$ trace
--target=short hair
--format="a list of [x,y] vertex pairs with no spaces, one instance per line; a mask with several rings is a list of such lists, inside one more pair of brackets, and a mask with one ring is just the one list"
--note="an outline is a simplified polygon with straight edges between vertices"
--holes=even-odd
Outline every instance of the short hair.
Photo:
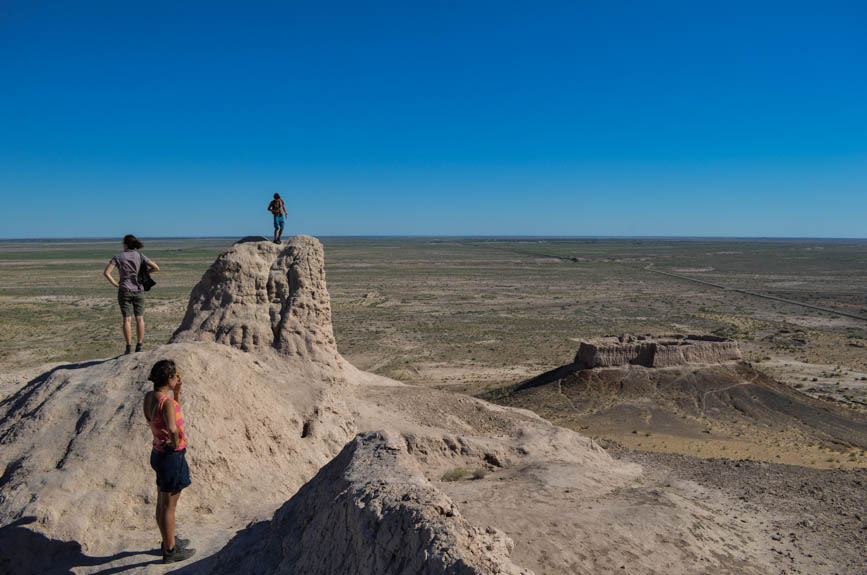
[[148,380],[153,382],[155,390],[168,384],[169,379],[177,373],[176,363],[172,360],[164,359],[157,362],[152,368]]
[[277,193],[274,194],[274,199],[280,199],[280,195]]
[[123,244],[131,249],[141,249],[143,246],[142,242],[135,236],[131,234],[127,234],[123,239]]

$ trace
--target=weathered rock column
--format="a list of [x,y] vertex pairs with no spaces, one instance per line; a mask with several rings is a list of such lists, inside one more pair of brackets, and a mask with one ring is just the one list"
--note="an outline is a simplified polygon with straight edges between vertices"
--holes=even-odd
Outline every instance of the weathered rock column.
[[253,238],[241,240],[219,256],[192,291],[184,319],[170,341],[209,341],[237,347],[245,351],[257,351],[272,348],[288,356],[298,356],[315,362],[337,364],[339,360],[331,322],[331,307],[325,279],[324,250],[321,243],[311,236],[297,235],[281,246],[264,239]]

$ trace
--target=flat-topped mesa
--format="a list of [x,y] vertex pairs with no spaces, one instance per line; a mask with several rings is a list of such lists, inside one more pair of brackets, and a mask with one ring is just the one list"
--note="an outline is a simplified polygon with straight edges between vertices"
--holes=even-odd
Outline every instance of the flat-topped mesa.
[[694,364],[715,364],[742,359],[737,342],[725,338],[707,335],[688,335],[674,334],[655,336],[633,336],[605,337],[582,341],[574,361],[588,368],[601,367],[617,367],[631,365],[660,368]]
[[259,237],[243,238],[218,257],[192,291],[184,319],[172,337],[171,342],[192,341],[216,342],[248,351],[272,349],[289,356],[300,356],[313,361],[330,364],[338,363],[338,355],[332,327],[330,298],[326,286],[324,266],[324,249],[318,240],[310,236],[298,235],[280,245]]

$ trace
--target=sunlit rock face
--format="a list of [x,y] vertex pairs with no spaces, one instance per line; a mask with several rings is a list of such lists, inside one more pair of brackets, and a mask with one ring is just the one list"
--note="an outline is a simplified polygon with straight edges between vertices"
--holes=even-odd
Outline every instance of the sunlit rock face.
[[243,239],[218,257],[192,292],[185,317],[171,339],[172,343],[186,341],[216,342],[246,351],[259,351],[271,348],[282,354],[299,357],[321,363],[339,363],[331,321],[331,305],[325,278],[323,246],[316,238],[299,234],[282,245],[258,238]]
[[723,338],[705,335],[682,335],[677,334],[657,336],[627,336],[598,338],[581,342],[579,349],[575,357],[575,362],[590,368],[599,367],[618,367],[630,365],[640,365],[646,367],[672,367],[693,364],[713,364],[741,360],[742,358],[737,342]]

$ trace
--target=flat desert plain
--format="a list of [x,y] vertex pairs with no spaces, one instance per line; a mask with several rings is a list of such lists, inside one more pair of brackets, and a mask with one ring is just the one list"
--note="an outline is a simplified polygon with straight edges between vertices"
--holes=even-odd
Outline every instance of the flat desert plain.
[[[748,362],[803,392],[860,408],[867,404],[867,240],[558,239],[438,238],[322,238],[326,249],[326,273],[334,311],[334,326],[340,352],[358,367],[413,384],[453,387],[473,393],[522,380],[571,361],[581,339],[612,334],[708,333],[737,339]],[[5,385],[17,383],[55,364],[117,355],[123,348],[114,289],[102,278],[102,269],[121,244],[119,240],[0,241],[0,364]],[[219,253],[230,246],[235,238],[217,239],[159,239],[147,241],[143,252],[161,265],[157,286],[148,296],[146,345],[164,344],[182,319],[191,289]]]
[[[582,339],[619,334],[710,334],[738,340],[745,361],[758,371],[808,396],[861,418],[867,413],[867,240],[450,238],[340,238],[323,238],[335,336],[340,353],[358,368],[409,383],[487,397],[571,362]],[[759,521],[780,557],[780,572],[867,572],[863,559],[867,554],[867,454],[862,446],[829,444],[769,431],[764,437],[760,420],[742,440],[709,432],[687,440],[663,436],[632,421],[588,423],[550,409],[545,412],[540,405],[519,405],[598,440],[613,456],[642,464],[657,484],[670,487],[675,477],[737,496],[750,520]],[[0,241],[0,400],[33,378],[56,365],[116,356],[123,350],[115,291],[102,276],[103,267],[120,248],[120,240]],[[159,263],[158,284],[148,296],[146,349],[165,343],[182,320],[191,289],[220,252],[230,247],[236,238],[145,239],[144,253]],[[821,549],[839,549],[837,565],[814,557]]]

